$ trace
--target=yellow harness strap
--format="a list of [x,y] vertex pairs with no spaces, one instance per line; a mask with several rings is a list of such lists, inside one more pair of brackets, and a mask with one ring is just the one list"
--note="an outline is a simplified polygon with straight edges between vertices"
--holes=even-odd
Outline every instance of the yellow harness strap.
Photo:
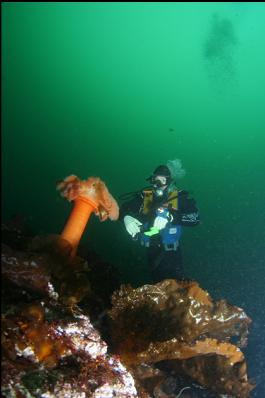
[[145,215],[149,213],[152,204],[153,198],[153,192],[150,190],[144,190],[143,193],[144,196],[143,205],[142,213]]
[[172,191],[169,195],[169,202],[168,200],[167,205],[169,205],[170,204],[173,210],[178,210],[178,192],[179,191],[176,190]]
[[[143,208],[142,212],[145,216],[150,210],[152,205],[153,199],[153,194],[152,190],[145,190],[144,192],[143,190],[144,199],[143,204]],[[172,209],[177,210],[178,210],[178,192],[176,189],[169,194],[169,197],[168,202],[165,203],[165,207],[172,207]]]

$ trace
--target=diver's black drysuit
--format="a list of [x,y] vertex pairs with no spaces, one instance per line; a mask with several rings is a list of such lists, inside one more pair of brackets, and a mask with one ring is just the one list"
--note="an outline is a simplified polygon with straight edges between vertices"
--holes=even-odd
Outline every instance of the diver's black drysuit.
[[[177,207],[174,208],[167,194],[161,199],[152,194],[152,203],[146,211],[145,206],[145,191],[136,194],[134,198],[122,204],[120,211],[119,221],[122,221],[126,215],[132,216],[138,220],[144,225],[148,225],[148,229],[152,226],[157,215],[157,209],[163,207],[167,208],[172,216],[170,221],[171,225],[184,226],[195,226],[200,223],[198,210],[194,199],[188,197],[188,191],[174,191],[170,194],[173,199],[177,197]],[[174,249],[166,250],[161,238],[161,234],[157,234],[150,237],[149,244],[147,248],[147,257],[154,284],[166,278],[180,280],[184,278],[181,251],[178,243]],[[135,238],[141,241],[139,233]]]

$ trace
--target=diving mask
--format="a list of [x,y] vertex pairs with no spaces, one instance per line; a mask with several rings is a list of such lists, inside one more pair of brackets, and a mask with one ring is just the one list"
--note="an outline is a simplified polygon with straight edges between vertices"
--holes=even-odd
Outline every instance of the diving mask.
[[163,176],[153,176],[152,180],[151,180],[154,190],[155,195],[158,197],[160,197],[164,195],[166,189],[168,184],[167,183],[167,177]]
[[151,180],[151,182],[154,188],[161,188],[167,185],[167,177],[163,176],[153,176]]

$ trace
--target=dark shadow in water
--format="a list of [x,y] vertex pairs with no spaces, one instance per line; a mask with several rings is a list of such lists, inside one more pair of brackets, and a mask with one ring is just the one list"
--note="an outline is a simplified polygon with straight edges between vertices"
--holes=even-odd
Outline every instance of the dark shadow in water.
[[210,26],[210,30],[203,46],[203,57],[206,63],[208,76],[212,82],[218,85],[231,82],[231,80],[235,78],[236,70],[234,56],[234,51],[238,43],[233,22],[227,18],[222,18],[217,14],[213,14]]

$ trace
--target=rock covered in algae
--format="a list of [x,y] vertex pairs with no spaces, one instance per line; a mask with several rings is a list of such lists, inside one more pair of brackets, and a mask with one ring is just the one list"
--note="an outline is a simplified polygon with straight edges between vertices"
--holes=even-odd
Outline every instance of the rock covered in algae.
[[[214,302],[206,291],[202,290],[196,282],[190,281],[178,282],[174,280],[166,280],[155,285],[146,285],[136,289],[129,286],[122,286],[120,290],[114,293],[112,300],[113,306],[109,313],[111,319],[112,341],[114,349],[128,366],[136,366],[143,363],[153,364],[174,359],[173,363],[190,360],[196,358],[196,368],[182,365],[182,371],[191,376],[196,380],[220,393],[232,393],[238,397],[248,397],[250,391],[253,387],[248,381],[246,363],[242,352],[238,346],[246,344],[248,329],[251,320],[242,309],[231,305],[224,300]],[[215,364],[213,373],[209,374],[207,364]],[[236,337],[238,341],[236,345],[230,342],[231,337]],[[219,377],[220,383],[216,383],[215,374]]]
[[[224,300],[213,302],[209,295],[194,282],[165,281],[154,286],[146,285],[137,290],[125,285],[113,295],[113,307],[111,311],[112,350],[113,356],[107,355],[107,346],[93,326],[93,322],[106,306],[114,285],[105,275],[112,276],[112,270],[93,255],[86,258],[88,262],[81,258],[69,259],[67,242],[58,242],[58,236],[13,239],[18,230],[8,230],[8,240],[12,245],[2,247],[2,271],[4,276],[2,297],[3,301],[2,330],[2,397],[37,397],[43,398],[58,397],[81,398],[92,397],[100,398],[123,397],[159,398],[194,397],[212,397],[211,393],[190,393],[194,380],[228,397],[248,397],[252,387],[248,381],[244,356],[238,347],[246,344],[250,320],[242,309],[230,305]],[[231,336],[237,336],[237,345],[230,343]],[[55,249],[54,242],[60,249],[59,254]],[[109,337],[109,329],[105,335]],[[129,367],[130,373],[125,369]]]
[[[77,258],[73,261],[67,257],[67,245],[61,242],[64,246],[63,254],[54,252],[54,237],[46,239],[39,237],[31,241],[27,251],[16,250],[16,240],[13,248],[2,245],[2,272],[3,278],[2,303],[2,371],[1,396],[8,398],[28,398],[37,396],[41,398],[87,398],[137,397],[134,379],[121,362],[118,357],[107,353],[107,345],[94,327],[90,317],[91,299],[94,307],[97,302],[101,310],[105,300],[94,296],[89,282],[89,268],[85,259]],[[85,309],[75,306],[81,302]],[[93,309],[95,319],[99,311]]]
[[29,241],[27,251],[20,251],[3,244],[1,256],[2,266],[2,276],[4,281],[5,295],[16,295],[21,296],[22,292],[41,297],[48,297],[51,299],[58,300],[69,308],[73,308],[81,302],[89,312],[91,317],[97,317],[98,313],[104,311],[106,306],[110,307],[110,298],[112,293],[119,285],[119,281],[117,275],[113,271],[114,267],[110,264],[101,260],[97,255],[90,252],[86,259],[77,256],[74,258],[69,257],[70,248],[68,242],[55,235],[48,236],[37,236]]
[[49,304],[43,302],[21,306],[16,313],[2,315],[2,349],[3,353],[2,396],[7,397],[28,397],[37,395],[44,398],[53,397],[91,397],[95,398],[114,397],[137,397],[133,378],[117,357],[107,355],[107,345],[102,339],[91,323],[89,317],[85,315],[73,315],[66,318],[60,306],[55,308]]

